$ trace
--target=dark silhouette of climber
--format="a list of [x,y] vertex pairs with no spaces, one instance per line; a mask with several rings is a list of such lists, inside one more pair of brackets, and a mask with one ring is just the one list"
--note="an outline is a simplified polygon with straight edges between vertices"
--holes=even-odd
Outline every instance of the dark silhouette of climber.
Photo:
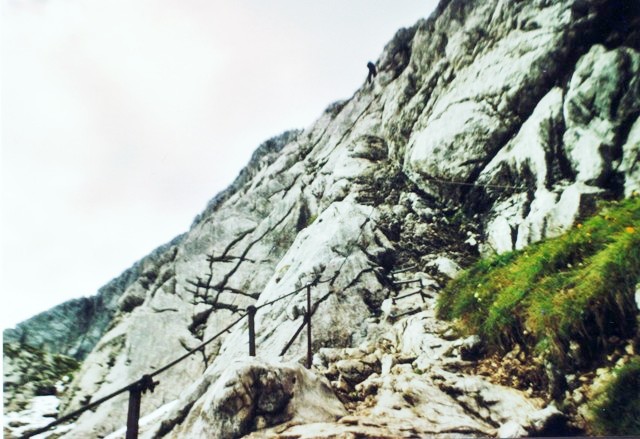
[[371,62],[367,62],[367,67],[369,71],[367,79],[367,83],[371,83],[373,79],[377,74],[377,70],[375,64]]

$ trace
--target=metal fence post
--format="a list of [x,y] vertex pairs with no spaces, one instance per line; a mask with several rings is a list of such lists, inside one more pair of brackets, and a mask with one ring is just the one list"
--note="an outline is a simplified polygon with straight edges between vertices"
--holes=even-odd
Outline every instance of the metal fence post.
[[307,327],[307,349],[306,368],[309,369],[311,368],[312,360],[312,351],[311,318],[311,286],[310,283],[307,287],[307,307],[306,311]]
[[247,307],[248,322],[249,342],[249,356],[256,356],[255,337],[255,315],[257,310],[255,306],[251,305]]
[[159,382],[153,380],[152,376],[148,374],[144,374],[141,379],[129,387],[129,399],[127,423],[126,439],[137,439],[139,430],[140,407],[141,403],[141,395],[148,390],[152,392],[159,383]]
[[129,391],[129,396],[128,413],[127,422],[126,439],[137,439],[138,437],[139,422],[141,398],[142,390],[140,385],[137,382]]

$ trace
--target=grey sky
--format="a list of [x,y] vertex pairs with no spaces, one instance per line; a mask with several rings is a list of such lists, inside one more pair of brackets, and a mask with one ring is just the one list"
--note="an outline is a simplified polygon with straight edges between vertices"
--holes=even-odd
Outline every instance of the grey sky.
[[377,58],[396,30],[431,14],[436,0],[269,0],[222,1],[218,0],[2,0],[2,89],[1,93],[2,165],[2,327],[8,327],[67,299],[94,294],[98,288],[157,246],[187,230],[193,218],[215,194],[232,181],[260,142],[287,129],[308,127],[331,102],[351,96],[366,78],[366,62]]

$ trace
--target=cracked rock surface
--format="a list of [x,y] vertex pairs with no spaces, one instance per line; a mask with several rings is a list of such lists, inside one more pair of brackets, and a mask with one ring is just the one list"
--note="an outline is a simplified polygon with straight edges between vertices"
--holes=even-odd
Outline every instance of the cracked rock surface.
[[[436,318],[433,312],[436,292],[427,288],[424,302],[418,295],[396,301],[395,309],[376,323],[370,339],[362,343],[358,348],[323,349],[314,357],[314,368],[329,379],[336,392],[351,414],[331,424],[326,422],[313,426],[315,435],[305,436],[304,427],[292,426],[270,437],[286,437],[297,434],[307,437],[330,437],[357,431],[365,437],[407,437],[439,435],[444,437],[467,436],[501,436],[543,433],[548,421],[560,413],[557,409],[538,398],[532,398],[524,392],[492,383],[482,376],[468,374],[464,370],[474,362],[465,360],[465,351],[479,344],[476,336],[463,339],[451,337],[452,327]],[[393,313],[400,315],[411,309],[418,309],[417,313],[399,318],[393,317]],[[407,292],[400,291],[398,298]]]

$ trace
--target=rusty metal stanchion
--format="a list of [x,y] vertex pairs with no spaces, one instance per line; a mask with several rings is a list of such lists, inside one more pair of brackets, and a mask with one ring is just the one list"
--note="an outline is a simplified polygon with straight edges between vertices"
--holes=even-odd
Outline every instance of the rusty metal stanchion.
[[251,305],[247,307],[248,324],[249,340],[249,356],[256,356],[255,339],[255,315],[257,310],[255,306]]
[[309,369],[311,368],[312,360],[312,351],[311,318],[311,285],[307,285],[307,302],[306,317],[307,323],[306,321],[307,327],[307,349],[306,368]]
[[127,422],[126,439],[137,439],[138,435],[139,423],[141,396],[142,392],[138,386],[135,386],[130,389],[129,394],[128,414],[127,418]]
[[129,398],[127,424],[126,439],[138,439],[141,398],[141,395],[149,389],[152,393],[155,387],[159,382],[153,380],[153,378],[149,375],[143,375],[143,377],[137,382],[132,385],[129,390]]

